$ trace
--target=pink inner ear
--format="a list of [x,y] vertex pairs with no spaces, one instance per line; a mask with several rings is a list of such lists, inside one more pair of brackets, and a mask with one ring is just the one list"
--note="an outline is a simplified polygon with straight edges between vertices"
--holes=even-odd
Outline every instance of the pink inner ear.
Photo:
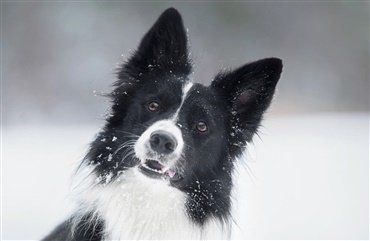
[[238,101],[242,104],[244,104],[252,100],[252,95],[255,95],[252,90],[246,90],[242,92],[239,96]]
[[256,93],[252,90],[248,89],[250,90],[246,90],[241,93],[240,94],[237,98],[234,104],[235,109],[237,113],[241,113],[247,111],[251,106],[254,102],[256,98],[257,93]]

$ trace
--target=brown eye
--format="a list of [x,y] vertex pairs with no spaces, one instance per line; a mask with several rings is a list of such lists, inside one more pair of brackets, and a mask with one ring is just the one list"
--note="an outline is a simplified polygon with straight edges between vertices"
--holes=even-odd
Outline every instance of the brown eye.
[[157,112],[159,109],[159,103],[154,101],[153,101],[147,104],[147,106],[148,110],[152,112]]
[[207,123],[203,121],[199,121],[196,125],[197,130],[201,132],[206,132],[208,130]]

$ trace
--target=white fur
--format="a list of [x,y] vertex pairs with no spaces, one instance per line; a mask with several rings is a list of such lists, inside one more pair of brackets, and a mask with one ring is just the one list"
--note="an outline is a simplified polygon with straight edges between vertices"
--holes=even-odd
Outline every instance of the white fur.
[[[84,191],[80,193],[80,200],[82,204],[80,212],[81,216],[86,213],[91,212],[95,213],[96,217],[102,219],[105,223],[104,240],[127,240],[150,239],[165,240],[185,239],[189,240],[212,239],[227,239],[228,232],[223,230],[220,222],[213,218],[202,228],[193,223],[187,214],[185,209],[186,195],[177,189],[169,186],[164,180],[155,180],[147,177],[140,173],[140,171],[134,168],[125,172],[114,182],[104,185],[94,185],[96,176],[92,173],[86,177],[83,178],[86,185],[82,185]],[[84,188],[91,186],[87,190]]]
[[181,103],[179,107],[175,113],[172,118],[173,121],[176,122],[178,118],[179,113],[188,94],[188,93],[193,85],[195,85],[191,82],[186,82],[183,86],[182,95],[182,99]]

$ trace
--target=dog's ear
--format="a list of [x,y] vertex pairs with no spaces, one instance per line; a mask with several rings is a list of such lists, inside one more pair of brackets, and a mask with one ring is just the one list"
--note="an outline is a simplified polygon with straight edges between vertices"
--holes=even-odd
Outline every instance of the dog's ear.
[[159,77],[175,76],[178,78],[186,78],[191,72],[192,67],[189,59],[187,41],[187,34],[183,24],[182,18],[178,11],[172,7],[163,12],[148,32],[144,36],[140,43],[138,48],[132,55],[117,71],[118,79],[114,85],[115,88],[110,95],[113,103],[112,108],[112,114],[108,116],[108,123],[112,125],[119,125],[125,117],[131,102],[133,94],[141,84]]
[[184,27],[181,15],[175,8],[169,8],[163,12],[151,28],[145,35],[141,41],[137,50],[131,57],[124,66],[129,75],[134,78],[138,75],[153,72],[158,76],[158,72],[165,74],[184,75],[189,75],[191,71],[191,66],[188,54],[187,33]]
[[263,114],[270,104],[274,94],[276,85],[280,77],[282,70],[282,60],[275,58],[267,58],[244,65],[233,71],[224,71],[219,73],[212,82],[211,87],[226,100],[228,109],[232,120],[232,124],[234,129],[245,134],[246,141],[250,141],[253,135],[257,130]]

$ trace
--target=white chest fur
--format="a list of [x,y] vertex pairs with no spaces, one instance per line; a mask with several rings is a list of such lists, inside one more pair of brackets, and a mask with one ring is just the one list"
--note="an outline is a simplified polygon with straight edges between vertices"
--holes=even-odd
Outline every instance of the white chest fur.
[[205,239],[223,239],[227,238],[227,231],[223,230],[221,224],[218,220],[212,219],[202,228],[196,225],[187,215],[185,208],[185,194],[175,188],[171,187],[165,182],[161,180],[152,180],[140,174],[138,170],[127,171],[119,180],[103,186],[95,186],[83,195],[82,199],[84,210],[80,210],[84,213],[93,211],[100,218],[104,220],[105,225],[104,240],[113,240],[164,239],[168,240],[181,239],[192,239],[196,240]]

